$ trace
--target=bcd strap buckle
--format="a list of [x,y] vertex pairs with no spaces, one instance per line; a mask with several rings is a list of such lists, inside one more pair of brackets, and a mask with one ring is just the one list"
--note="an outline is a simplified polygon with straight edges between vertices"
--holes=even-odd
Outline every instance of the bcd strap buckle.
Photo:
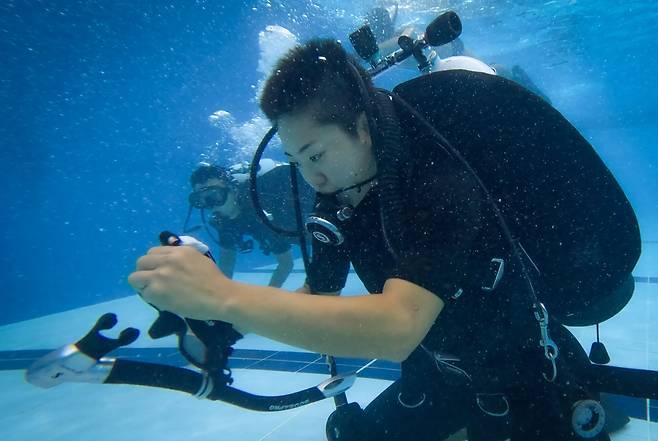
[[489,268],[485,275],[482,286],[482,290],[488,292],[494,291],[497,287],[502,279],[504,274],[505,263],[503,259],[499,258],[492,258],[489,264]]

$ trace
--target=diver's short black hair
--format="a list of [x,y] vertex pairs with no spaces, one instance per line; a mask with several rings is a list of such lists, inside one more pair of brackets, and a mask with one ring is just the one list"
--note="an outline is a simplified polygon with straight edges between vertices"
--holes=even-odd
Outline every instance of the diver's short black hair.
[[267,80],[260,98],[260,107],[271,122],[275,123],[283,115],[309,109],[318,122],[337,124],[350,133],[355,134],[357,116],[366,109],[364,100],[369,98],[363,96],[359,84],[358,73],[367,91],[371,93],[373,88],[370,76],[351,55],[346,52],[339,42],[329,39],[314,39],[289,51],[284,57],[279,60],[272,73]]
[[230,172],[227,168],[221,166],[208,164],[202,164],[190,175],[190,183],[193,187],[198,184],[203,183],[211,179],[217,179],[228,184],[233,183],[234,179]]

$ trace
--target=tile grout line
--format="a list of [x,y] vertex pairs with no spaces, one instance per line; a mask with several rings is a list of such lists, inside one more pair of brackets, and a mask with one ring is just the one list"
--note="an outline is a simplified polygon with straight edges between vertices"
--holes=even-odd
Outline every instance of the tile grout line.
[[[646,302],[647,302],[646,309],[647,313],[646,318],[645,334],[646,348],[645,354],[646,358],[646,365],[647,369],[650,369],[650,361],[649,357],[650,351],[650,340],[649,325],[651,322],[652,316],[652,312],[650,306],[651,301],[647,295]],[[651,404],[651,400],[647,398],[646,403],[647,424],[649,425],[648,435],[648,441],[651,441]]]
[[295,413],[285,420],[278,424],[262,437],[257,441],[262,441],[269,437],[279,429],[303,412],[304,407],[301,407]]
[[651,423],[650,408],[650,400],[647,399],[645,402],[646,407],[646,411],[647,419],[646,421],[649,427],[649,429],[647,433],[647,441],[651,441],[651,432],[650,427]]
[[298,373],[312,365],[319,361],[323,359],[323,357],[324,356],[320,355],[316,359],[308,363],[296,371],[294,372]]
[[264,358],[255,361],[251,364],[244,367],[248,369],[252,369],[252,368],[260,363],[261,363],[280,353],[282,351],[277,351],[273,353]]
[[[645,327],[645,358],[646,368],[649,369],[649,326],[651,315],[649,304],[649,300],[647,296],[646,301],[646,321],[647,325]],[[651,424],[650,413],[650,400],[646,398],[645,402],[646,410],[646,420],[648,424]],[[650,439],[647,441],[651,441]]]

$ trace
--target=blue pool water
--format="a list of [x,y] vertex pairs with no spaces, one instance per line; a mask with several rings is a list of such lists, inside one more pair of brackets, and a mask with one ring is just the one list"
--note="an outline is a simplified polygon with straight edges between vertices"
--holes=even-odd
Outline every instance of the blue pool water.
[[[0,152],[1,254],[0,375],[0,439],[80,439],[108,424],[126,440],[150,435],[162,439],[323,439],[324,421],[331,410],[331,402],[274,416],[248,413],[163,392],[118,389],[105,393],[102,386],[75,385],[44,392],[24,383],[20,371],[38,354],[81,337],[101,312],[113,307],[124,311],[125,326],[148,326],[151,312],[137,303],[126,279],[139,255],[155,244],[161,229],[180,230],[188,210],[189,174],[200,161],[221,159],[226,162],[248,160],[268,127],[258,110],[257,92],[270,66],[287,44],[317,36],[334,37],[347,43],[347,35],[361,24],[373,1],[301,0],[160,2],[156,1],[5,1],[0,7]],[[656,42],[658,38],[658,4],[652,1],[568,0],[466,0],[412,1],[399,1],[400,20],[426,23],[446,8],[458,12],[464,25],[462,39],[471,54],[488,63],[521,66],[554,106],[583,133],[618,179],[638,215],[644,251],[634,272],[638,289],[628,309],[604,328],[614,365],[658,369],[658,145],[658,103]],[[300,366],[293,363],[278,371],[276,367],[238,371],[244,383],[269,391],[271,385],[289,390],[322,381],[318,373],[289,374]],[[628,407],[637,419],[631,431],[612,439],[658,440],[658,429],[637,421],[657,419],[658,409],[651,414],[653,403],[635,401]],[[272,258],[255,251],[238,259],[237,278],[254,283],[266,283]],[[255,350],[264,359],[280,351],[285,361],[295,361],[296,349],[255,337],[241,344],[242,351]],[[385,386],[391,375],[373,374],[353,395],[366,402]],[[411,70],[395,69],[376,79],[379,86],[390,87],[417,74]],[[286,288],[293,289],[303,281],[300,261]],[[575,331],[585,347],[594,337],[592,328]],[[220,110],[227,117],[218,124],[208,117]],[[362,287],[352,274],[350,285],[354,294]],[[183,423],[170,422],[178,410],[184,414]],[[140,339],[138,349],[153,345]],[[155,347],[172,348],[171,340]]]

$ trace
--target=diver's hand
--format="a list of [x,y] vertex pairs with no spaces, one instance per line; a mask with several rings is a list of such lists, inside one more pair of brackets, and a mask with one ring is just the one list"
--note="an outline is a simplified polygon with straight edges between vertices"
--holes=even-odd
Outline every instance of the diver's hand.
[[166,246],[151,248],[147,254],[139,258],[137,262],[137,269],[127,278],[130,285],[149,303],[162,310],[169,311],[188,318],[203,320],[222,320],[221,313],[223,309],[223,293],[229,292],[230,279],[226,278],[212,261],[192,247],[186,246],[171,247]]

